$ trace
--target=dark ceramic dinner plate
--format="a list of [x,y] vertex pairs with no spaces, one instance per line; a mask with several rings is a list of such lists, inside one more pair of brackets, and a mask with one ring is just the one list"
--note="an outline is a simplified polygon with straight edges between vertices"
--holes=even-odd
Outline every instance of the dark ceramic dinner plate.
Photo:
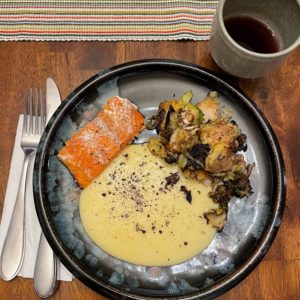
[[[279,145],[271,127],[257,106],[239,90],[207,70],[188,63],[168,60],[148,60],[124,64],[104,71],[85,82],[66,98],[52,117],[43,135],[37,151],[34,174],[34,195],[37,212],[43,230],[55,253],[66,267],[79,279],[94,290],[111,298],[127,298],[134,299],[159,298],[194,299],[215,297],[225,292],[246,277],[262,259],[274,239],[281,222],[285,200],[285,181],[284,166]],[[214,90],[220,94],[220,103],[232,112],[233,118],[248,138],[248,149],[245,153],[246,161],[256,163],[250,178],[254,193],[248,198],[241,199],[233,198],[229,205],[228,220],[223,231],[217,234],[208,248],[191,259],[181,264],[168,267],[142,267],[119,260],[106,253],[93,243],[86,234],[82,226],[78,210],[80,191],[67,169],[58,161],[56,154],[70,136],[81,126],[94,117],[97,112],[110,96],[118,95],[130,99],[138,105],[140,110],[147,118],[155,113],[160,102],[169,98],[178,97],[188,90],[192,90],[195,102],[204,98],[209,91]],[[145,142],[154,132],[145,130],[135,142]]]

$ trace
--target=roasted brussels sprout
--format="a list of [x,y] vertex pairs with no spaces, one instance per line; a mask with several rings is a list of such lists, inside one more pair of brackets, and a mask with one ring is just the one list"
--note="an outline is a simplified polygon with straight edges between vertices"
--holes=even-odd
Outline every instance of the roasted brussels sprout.
[[200,109],[203,114],[203,123],[213,122],[217,120],[219,117],[221,112],[218,100],[217,101],[218,94],[215,92],[210,92],[204,100],[196,104],[196,107]]
[[219,209],[214,209],[206,213],[204,213],[204,216],[207,221],[207,224],[211,224],[213,227],[218,229],[218,231],[221,231],[223,228],[226,222],[227,218],[227,213],[226,209],[222,208],[217,208]]
[[211,145],[220,144],[220,143],[228,145],[230,148],[234,143],[235,139],[240,135],[240,131],[238,127],[235,125],[229,122],[227,122],[223,120],[220,120],[213,123],[204,124],[200,129],[200,138],[202,143]]
[[207,157],[205,161],[206,170],[213,173],[222,173],[228,171],[232,168],[233,164],[233,155],[234,155],[230,148],[225,144],[221,143],[219,144],[214,144],[212,148]]
[[159,137],[151,137],[148,141],[148,145],[147,143],[148,148],[153,155],[163,158],[165,158],[167,155],[165,148],[161,141]]
[[183,109],[179,111],[178,117],[178,121],[181,127],[187,129],[191,128],[191,130],[193,126],[200,126],[202,122],[202,119],[203,115],[201,110],[195,106],[189,103]]
[[193,96],[191,91],[188,91],[177,100],[173,99],[162,102],[159,106],[158,114],[149,120],[146,126],[150,129],[155,129],[159,135],[157,138],[150,138],[148,147],[152,153],[164,159],[169,163],[177,163],[185,176],[212,185],[212,191],[209,196],[219,205],[219,209],[208,212],[204,215],[207,221],[221,231],[226,220],[228,204],[232,197],[246,197],[251,195],[252,191],[249,179],[254,164],[247,164],[243,155],[238,152],[247,150],[246,135],[242,133],[235,121],[232,120],[230,114],[222,109],[217,98],[218,94],[215,92],[210,92],[204,100],[194,105],[191,101]]

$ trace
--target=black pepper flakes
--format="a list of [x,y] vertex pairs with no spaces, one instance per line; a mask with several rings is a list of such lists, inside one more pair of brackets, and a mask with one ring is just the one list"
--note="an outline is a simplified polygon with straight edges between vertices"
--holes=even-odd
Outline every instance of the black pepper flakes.
[[176,172],[177,173],[172,173],[168,176],[165,178],[166,182],[165,188],[166,187],[170,186],[173,187],[180,179],[180,177],[178,173]]
[[192,202],[192,195],[190,190],[186,190],[188,189],[184,186],[182,186],[180,187],[180,191],[182,191],[185,195],[186,200],[190,203]]
[[139,224],[136,224],[136,231],[139,231],[143,233],[144,235],[146,232],[146,230],[140,227]]

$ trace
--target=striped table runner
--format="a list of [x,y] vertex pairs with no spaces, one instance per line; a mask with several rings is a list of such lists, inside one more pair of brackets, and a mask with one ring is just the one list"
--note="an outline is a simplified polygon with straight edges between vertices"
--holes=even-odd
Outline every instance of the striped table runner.
[[208,40],[212,20],[218,1],[190,0],[0,0],[0,40],[51,40],[62,41],[95,40],[99,41],[142,40],[177,40],[181,39],[202,40]]

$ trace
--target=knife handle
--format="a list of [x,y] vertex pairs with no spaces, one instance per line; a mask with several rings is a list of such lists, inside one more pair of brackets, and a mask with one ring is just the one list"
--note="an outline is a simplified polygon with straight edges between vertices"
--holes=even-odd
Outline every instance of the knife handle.
[[32,154],[25,154],[19,186],[16,200],[13,212],[10,223],[5,240],[3,246],[1,254],[0,263],[0,274],[2,278],[7,281],[11,280],[17,276],[21,268],[24,259],[25,249],[25,200],[26,186],[27,172],[30,159],[35,156]]
[[58,260],[53,251],[49,245],[42,231],[41,235],[38,250],[35,266],[34,275],[34,287],[37,294],[40,298],[46,298],[50,296],[55,292],[57,285],[57,278]]

